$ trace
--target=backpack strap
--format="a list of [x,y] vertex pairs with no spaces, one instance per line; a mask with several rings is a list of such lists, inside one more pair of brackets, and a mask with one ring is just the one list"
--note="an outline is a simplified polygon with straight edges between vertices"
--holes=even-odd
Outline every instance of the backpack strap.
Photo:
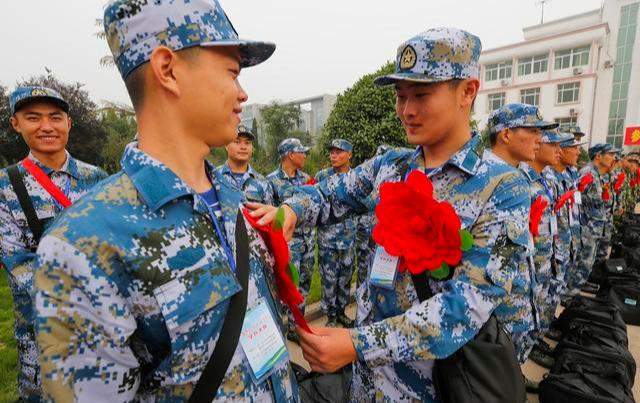
[[17,165],[11,165],[7,170],[11,185],[18,198],[22,210],[25,215],[29,227],[34,237],[35,243],[38,244],[44,232],[44,226],[42,221],[38,217],[21,175]]

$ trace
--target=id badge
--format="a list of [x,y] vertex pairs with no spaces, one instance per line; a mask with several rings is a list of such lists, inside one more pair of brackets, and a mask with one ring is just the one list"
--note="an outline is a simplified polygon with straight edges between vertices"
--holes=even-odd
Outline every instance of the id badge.
[[550,227],[551,235],[554,236],[558,234],[558,225],[557,218],[555,214],[552,214],[550,218]]
[[395,278],[399,261],[400,258],[389,255],[382,246],[378,246],[375,255],[369,281],[373,285],[384,288],[393,289],[393,285]]
[[247,311],[244,321],[240,337],[240,342],[250,365],[255,379],[258,383],[262,382],[270,373],[274,367],[289,356],[282,336],[265,301],[263,299],[257,306]]
[[574,222],[573,211],[573,209],[569,209],[569,217],[568,215],[569,221],[569,226],[572,227]]
[[582,203],[581,192],[577,191],[574,194],[574,198],[576,206],[577,205],[581,205]]

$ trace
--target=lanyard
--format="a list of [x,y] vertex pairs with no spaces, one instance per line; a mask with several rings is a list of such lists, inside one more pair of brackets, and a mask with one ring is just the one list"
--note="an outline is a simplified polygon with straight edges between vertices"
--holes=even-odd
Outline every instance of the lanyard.
[[[224,251],[227,257],[229,264],[231,268],[234,273],[236,272],[236,266],[234,256],[228,243],[225,234],[220,225],[220,223],[213,209],[205,199],[200,196],[206,207],[209,213],[211,219],[214,225],[215,231],[222,245]],[[214,197],[216,203],[220,204],[217,194],[217,192],[214,185],[212,188],[212,193]],[[224,223],[224,218],[221,213],[221,219]]]
[[63,209],[71,206],[72,202],[67,198],[70,188],[70,179],[69,179],[65,188],[65,192],[63,193],[58,186],[54,184],[52,180],[48,177],[44,171],[28,158],[21,162],[22,165],[36,180],[54,199],[59,206]]
[[544,188],[548,196],[551,203],[552,203],[555,201],[553,195],[553,193],[548,186],[544,177],[540,177],[540,181]]
[[[71,182],[71,178],[68,178],[65,185],[64,191],[64,195],[68,198],[68,197],[70,193]],[[63,204],[61,203],[56,199],[54,199],[56,204],[60,210],[64,210],[65,208]]]

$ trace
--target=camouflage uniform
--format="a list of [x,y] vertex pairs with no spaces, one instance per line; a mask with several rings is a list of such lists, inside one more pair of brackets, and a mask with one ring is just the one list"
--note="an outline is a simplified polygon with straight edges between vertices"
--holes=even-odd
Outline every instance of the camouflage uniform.
[[[321,280],[323,288],[322,309],[329,318],[335,318],[338,314],[343,313],[349,301],[350,288],[354,262],[354,247],[356,218],[349,218],[337,223],[318,227],[319,265]],[[319,182],[337,174],[333,168],[328,168],[317,173],[315,179]]]
[[[383,400],[388,401],[410,400],[436,401],[431,374],[434,359],[447,357],[473,338],[495,309],[503,303],[512,286],[519,268],[506,265],[515,254],[525,253],[529,243],[527,219],[530,202],[526,179],[513,168],[490,154],[481,157],[482,143],[477,134],[443,166],[429,173],[437,196],[452,203],[461,219],[463,227],[471,231],[476,241],[473,249],[465,253],[451,280],[429,283],[436,296],[420,304],[408,272],[398,272],[393,291],[367,284],[358,290],[357,328],[352,331],[352,339],[358,355],[352,388],[352,399],[359,401]],[[302,187],[303,191],[287,201],[297,214],[301,223],[337,222],[351,214],[367,211],[366,201],[371,196],[377,200],[380,184],[403,180],[404,172],[423,167],[422,151],[418,149],[415,153],[394,150],[366,162],[344,175],[334,176],[314,187]]]
[[[115,401],[180,401],[188,399],[216,344],[231,297],[240,289],[218,237],[205,202],[163,164],[139,150],[133,144],[128,146],[122,160],[123,171],[98,185],[83,199],[62,215],[43,239],[38,250],[38,270],[35,277],[36,289],[37,339],[40,347],[44,390],[48,399],[63,401],[90,401],[100,396],[108,396]],[[256,401],[294,401],[297,393],[288,362],[278,364],[268,380],[257,384],[242,348],[239,344],[215,399],[250,399]],[[248,226],[250,242],[250,269],[247,310],[264,301],[277,323],[281,326],[270,290],[272,259],[259,235]],[[237,192],[221,186],[211,177],[219,197],[225,222],[236,219],[233,213],[237,207]],[[226,225],[225,236],[235,253],[234,227]]]
[[595,261],[599,262],[606,259],[609,254],[609,249],[611,241],[613,226],[613,214],[616,202],[615,203],[616,196],[613,187],[615,179],[612,173],[606,173],[601,175],[602,184],[608,184],[609,190],[610,200],[602,200],[605,208],[605,222],[603,235],[597,243],[596,252],[596,257]]
[[358,288],[367,281],[368,275],[368,269],[371,263],[370,259],[373,259],[374,254],[372,253],[375,249],[374,243],[371,236],[376,218],[374,212],[369,212],[356,217],[355,251],[357,262],[357,286]]
[[[37,243],[27,223],[25,215],[13,190],[5,168],[0,173],[0,261],[7,271],[8,280],[13,298],[15,321],[14,329],[18,353],[18,385],[20,396],[26,400],[32,399],[37,400],[41,393],[40,386],[38,356],[34,330],[34,316],[32,298],[34,293],[33,283],[35,252]],[[67,154],[67,160],[59,171],[55,171],[40,162],[30,153],[28,157],[37,164],[61,190],[65,190],[69,183],[68,197],[72,202],[76,201],[98,182],[107,176],[105,172],[98,168],[75,159]],[[23,166],[18,166],[34,208],[39,219],[47,222],[46,227],[61,212],[62,208]]]

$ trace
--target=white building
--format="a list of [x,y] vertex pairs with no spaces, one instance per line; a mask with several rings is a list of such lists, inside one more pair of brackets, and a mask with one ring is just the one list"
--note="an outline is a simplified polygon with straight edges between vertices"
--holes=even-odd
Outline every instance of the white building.
[[587,132],[589,143],[608,142],[622,147],[625,127],[640,125],[640,59],[638,21],[640,0],[604,0],[603,8],[522,29],[525,41],[497,48],[485,50],[481,56],[481,88],[474,110],[474,117],[483,129],[491,112],[506,103],[521,102],[538,105],[545,119],[555,121],[564,125],[574,123]]

